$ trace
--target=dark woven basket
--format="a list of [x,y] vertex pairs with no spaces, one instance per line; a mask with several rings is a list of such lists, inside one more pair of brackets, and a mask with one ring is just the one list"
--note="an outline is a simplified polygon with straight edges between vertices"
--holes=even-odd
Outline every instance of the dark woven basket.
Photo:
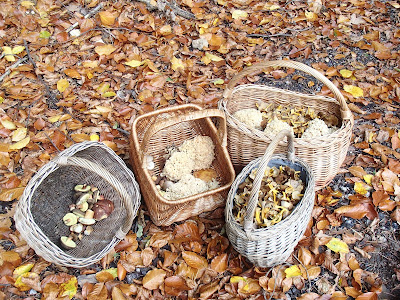
[[[122,160],[109,148],[102,143],[94,142],[85,142],[74,145],[62,152],[57,157],[41,168],[29,182],[19,202],[15,215],[16,226],[21,235],[38,254],[47,260],[62,265],[76,267],[84,267],[97,261],[107,254],[126,234],[131,227],[140,204],[139,189],[132,172],[126,166]],[[114,209],[109,217],[96,223],[93,227],[93,232],[77,243],[77,247],[71,250],[65,250],[60,247],[60,237],[70,235],[69,227],[64,224],[62,218],[69,210],[69,205],[73,203],[74,186],[78,184],[86,184],[97,187],[103,196],[114,203]]]

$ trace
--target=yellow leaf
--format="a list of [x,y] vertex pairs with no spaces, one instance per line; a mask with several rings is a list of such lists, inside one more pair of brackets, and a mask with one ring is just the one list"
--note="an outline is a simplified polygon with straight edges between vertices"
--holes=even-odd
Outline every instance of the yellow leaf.
[[99,63],[98,61],[84,61],[82,65],[83,65],[84,68],[94,68],[98,67]]
[[246,11],[238,10],[234,10],[232,13],[232,18],[235,19],[243,19],[248,17],[248,13]]
[[374,176],[370,174],[366,174],[368,175],[364,175],[363,178],[366,183],[370,185],[372,184],[372,180]]
[[299,276],[302,274],[300,268],[296,265],[294,265],[286,269],[285,270],[286,277],[289,278]]
[[339,252],[344,253],[349,253],[349,249],[347,244],[344,242],[336,238],[332,238],[326,245],[329,249],[337,253]]
[[358,194],[365,195],[371,187],[369,186],[365,183],[360,181],[361,182],[356,182],[354,186],[354,189]]
[[310,12],[306,11],[305,14],[307,21],[313,22],[317,20],[318,19],[318,15],[316,13],[312,12]]
[[54,115],[56,116],[49,117],[48,120],[50,123],[54,123],[58,121],[60,119],[61,115]]
[[276,4],[272,5],[269,7],[270,12],[271,11],[276,10],[280,8],[280,6],[278,5],[274,5]]
[[230,283],[235,283],[245,280],[245,278],[240,276],[232,276],[230,279]]
[[116,96],[116,93],[112,91],[108,91],[103,94],[101,95],[104,97],[112,97]]
[[99,141],[100,138],[99,137],[97,134],[91,134],[90,137],[90,141]]
[[100,19],[102,24],[108,26],[110,26],[114,24],[115,22],[116,14],[112,12],[106,11],[102,11],[100,12],[99,13]]
[[11,150],[18,150],[23,148],[30,142],[30,138],[29,136],[19,141],[14,144],[13,144],[8,148]]
[[71,278],[71,279],[64,283],[60,285],[60,293],[61,297],[63,297],[68,296],[70,300],[71,299],[74,297],[77,292],[78,282],[77,284],[77,279],[75,276]]
[[100,106],[96,106],[96,109],[101,113],[107,113],[112,111],[112,108],[110,107]]
[[23,274],[27,273],[33,268],[34,264],[32,263],[29,263],[22,265],[16,268],[13,272],[13,274],[14,278],[18,277]]
[[118,275],[117,274],[117,268],[110,268],[105,270],[103,270],[109,273],[113,276],[114,280]]
[[110,44],[108,44],[106,45],[96,46],[95,48],[95,52],[99,55],[109,55],[114,52],[117,48]]
[[145,61],[132,60],[130,61],[124,63],[124,64],[134,68],[137,67],[141,66]]
[[219,78],[220,79],[217,79],[213,81],[214,85],[220,85],[224,84],[224,80]]
[[12,51],[11,47],[5,46],[3,46],[3,51],[4,57],[5,57],[7,61],[14,62],[16,60]]
[[32,8],[34,5],[34,3],[30,1],[23,1],[19,4],[22,6],[28,9]]
[[64,92],[69,85],[69,84],[68,80],[67,80],[63,78],[63,79],[58,80],[57,84],[57,88],[60,93]]
[[[19,199],[22,194],[24,190],[24,187],[16,187],[18,188],[7,189],[3,189],[1,193],[0,194],[0,201],[8,202],[13,200],[15,199]],[[19,273],[18,275],[20,275]]]
[[343,78],[348,78],[352,77],[353,73],[352,71],[346,69],[342,69],[341,71],[340,69],[340,74],[341,74]]
[[101,94],[103,94],[109,89],[110,85],[110,84],[105,82],[101,84],[97,89],[97,91]]
[[218,62],[224,60],[224,59],[218,56],[212,54],[208,52],[206,52],[205,56],[212,61]]
[[363,90],[361,88],[351,85],[344,85],[344,90],[349,93],[353,95],[353,96],[357,98],[358,97],[362,97],[363,95]]
[[19,128],[13,132],[12,137],[12,141],[14,142],[18,142],[22,140],[26,136],[27,132],[27,128]]
[[171,60],[171,68],[175,71],[179,69],[179,68],[184,69],[185,67],[182,60],[177,58],[174,55]]
[[25,47],[23,46],[17,46],[13,48],[12,51],[13,54],[19,54],[25,50]]
[[4,128],[5,127],[7,129],[12,130],[16,129],[16,125],[11,121],[4,119],[5,120],[0,120],[0,122]]

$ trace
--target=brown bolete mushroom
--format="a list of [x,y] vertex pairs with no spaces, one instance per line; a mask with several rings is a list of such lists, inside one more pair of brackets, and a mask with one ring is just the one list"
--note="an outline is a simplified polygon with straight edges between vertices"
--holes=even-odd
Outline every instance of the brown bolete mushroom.
[[111,214],[114,209],[114,205],[112,201],[106,199],[104,200],[100,200],[93,205],[92,209],[94,212],[94,217],[96,221],[99,221],[106,218]]

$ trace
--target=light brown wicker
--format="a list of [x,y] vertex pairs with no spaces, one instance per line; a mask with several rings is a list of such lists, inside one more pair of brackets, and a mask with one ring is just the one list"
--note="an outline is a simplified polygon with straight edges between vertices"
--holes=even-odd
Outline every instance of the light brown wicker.
[[[302,236],[309,222],[314,202],[314,177],[310,168],[306,163],[295,157],[294,153],[293,134],[285,129],[279,133],[270,143],[263,156],[254,160],[244,168],[234,181],[228,195],[225,212],[226,228],[228,237],[234,248],[241,254],[247,258],[254,264],[260,267],[270,267],[284,262],[290,256],[298,242]],[[254,228],[254,213],[257,205],[261,182],[267,166],[271,167],[280,165],[289,166],[297,171],[301,171],[301,177],[305,185],[304,195],[293,211],[283,220],[276,224],[269,227],[257,229]],[[235,196],[239,186],[248,176],[254,168],[258,168],[253,184],[243,226],[238,223],[235,219],[232,212]],[[286,135],[288,139],[288,150],[287,157],[282,154],[273,154],[278,144]]]
[[[154,223],[159,226],[166,226],[178,221],[209,211],[224,205],[229,188],[234,179],[235,175],[226,146],[226,124],[224,115],[219,109],[210,109],[202,110],[198,105],[186,104],[158,110],[139,117],[133,122],[130,139],[130,157],[133,168],[140,185],[141,191],[151,217]],[[152,177],[156,177],[162,172],[165,162],[166,150],[174,146],[179,146],[186,140],[193,138],[198,135],[210,136],[215,146],[215,157],[211,167],[217,172],[217,179],[220,184],[219,188],[177,200],[168,200],[161,196]],[[149,171],[143,164],[144,156],[153,156],[155,168]],[[217,129],[210,117],[216,117],[219,122]]]
[[[228,132],[228,149],[234,166],[237,172],[255,158],[262,156],[267,145],[271,143],[271,139],[262,131],[249,127],[232,116],[236,111],[247,108],[256,108],[256,102],[272,103],[285,106],[296,107],[309,107],[318,112],[336,116],[340,122],[340,128],[331,134],[315,138],[294,138],[294,145],[297,156],[305,161],[314,172],[316,184],[316,190],[320,189],[329,183],[337,174],[346,156],[351,137],[353,124],[353,116],[347,105],[343,96],[336,86],[318,71],[308,66],[298,62],[282,60],[258,63],[246,68],[233,77],[224,92],[223,97],[219,102],[219,108],[225,112],[227,120]],[[313,76],[327,86],[333,94],[335,98],[313,95],[309,95],[262,85],[250,84],[237,85],[245,76],[261,73],[272,67],[283,67],[297,69]],[[282,141],[276,150],[281,153],[285,148],[286,142]]]
[[[14,217],[17,228],[21,235],[36,252],[45,259],[56,264],[72,267],[85,267],[98,261],[110,251],[127,233],[130,229],[140,204],[139,188],[132,173],[121,159],[108,147],[102,143],[96,142],[85,142],[74,145],[63,151],[55,158],[41,168],[31,179],[26,187],[20,200]],[[73,203],[74,186],[78,184],[89,184],[97,187],[102,195],[114,203],[114,209],[109,217],[96,223],[93,227],[94,231],[88,236],[77,242],[77,247],[67,251],[60,248],[60,236],[69,236],[69,228],[63,222],[62,218],[69,210],[69,205]]]

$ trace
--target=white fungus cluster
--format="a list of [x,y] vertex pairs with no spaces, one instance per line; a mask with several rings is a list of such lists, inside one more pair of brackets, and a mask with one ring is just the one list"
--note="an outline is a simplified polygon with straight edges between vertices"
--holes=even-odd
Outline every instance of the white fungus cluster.
[[308,138],[319,137],[324,135],[329,134],[333,131],[329,128],[323,120],[317,118],[312,120],[311,120],[308,125],[308,126],[302,135],[302,138]]
[[209,136],[197,136],[194,138],[186,141],[175,151],[171,155],[167,160],[161,175],[172,181],[168,182],[168,186],[165,191],[161,190],[161,187],[158,186],[163,197],[170,200],[174,200],[194,195],[219,187],[219,183],[215,179],[208,182],[193,176],[191,172],[195,171],[210,168],[214,159],[214,151],[215,147],[212,140]]
[[293,128],[287,123],[281,120],[275,118],[268,123],[264,131],[266,133],[271,136],[273,136],[277,135],[280,131],[284,130],[288,130],[292,132],[293,132]]
[[234,118],[247,125],[256,129],[261,129],[261,126],[263,119],[262,113],[257,109],[251,108],[247,109],[243,109],[236,111],[233,115]]

